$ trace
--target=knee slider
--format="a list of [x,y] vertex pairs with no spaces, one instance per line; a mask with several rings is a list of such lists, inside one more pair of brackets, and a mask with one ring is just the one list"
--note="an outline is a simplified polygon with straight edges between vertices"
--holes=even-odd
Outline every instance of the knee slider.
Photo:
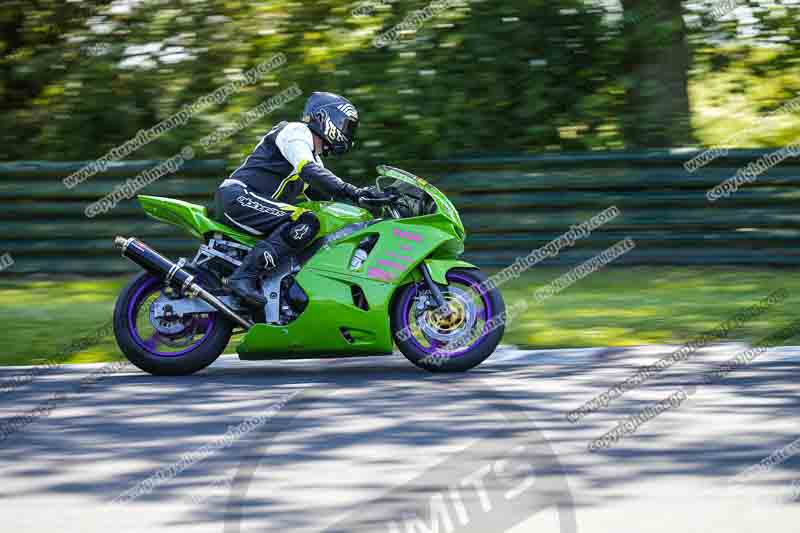
[[282,239],[291,247],[297,249],[301,249],[308,245],[319,233],[320,225],[318,217],[312,212],[306,211],[299,216],[297,220],[285,225],[282,231]]

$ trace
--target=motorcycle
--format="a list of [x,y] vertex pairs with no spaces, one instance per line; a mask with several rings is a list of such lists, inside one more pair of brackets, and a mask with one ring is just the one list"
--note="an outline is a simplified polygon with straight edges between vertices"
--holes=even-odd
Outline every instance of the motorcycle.
[[241,360],[260,360],[343,357],[392,354],[394,344],[414,365],[433,372],[465,371],[483,362],[497,348],[504,331],[504,303],[501,293],[476,266],[457,259],[464,251],[465,230],[456,208],[442,192],[422,178],[393,167],[379,165],[376,186],[387,195],[383,199],[363,200],[364,208],[328,201],[306,201],[296,204],[317,213],[321,226],[319,236],[303,251],[282,261],[261,283],[267,303],[263,308],[251,308],[227,289],[224,280],[241,262],[258,239],[212,219],[205,207],[170,198],[141,195],[137,198],[148,217],[178,226],[203,241],[193,260],[171,261],[136,238],[114,238],[123,255],[144,269],[123,289],[116,303],[113,323],[116,340],[123,353],[136,367],[155,375],[187,375],[205,368],[220,356],[235,333],[245,333],[236,349]]

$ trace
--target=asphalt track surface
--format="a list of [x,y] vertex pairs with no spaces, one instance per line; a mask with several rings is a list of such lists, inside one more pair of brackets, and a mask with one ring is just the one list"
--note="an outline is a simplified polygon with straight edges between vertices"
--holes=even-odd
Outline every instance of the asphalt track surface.
[[[674,347],[652,346],[624,349],[525,351],[502,348],[477,369],[462,375],[433,376],[413,367],[401,356],[332,360],[245,362],[226,355],[204,372],[185,378],[156,378],[129,367],[95,379],[80,381],[104,365],[65,366],[48,370],[1,394],[0,425],[16,428],[0,443],[2,532],[102,532],[379,531],[391,533],[473,531],[687,532],[797,532],[800,528],[800,455],[785,454],[782,463],[752,476],[731,491],[732,477],[799,438],[799,348],[772,349],[716,385],[702,385],[684,403],[657,416],[608,449],[590,452],[587,444],[616,426],[617,421],[671,395],[720,362],[742,352],[742,344],[709,347],[576,423],[568,422],[566,414],[630,375],[638,368],[670,353]],[[0,367],[0,381],[26,375],[29,367]],[[201,455],[194,453],[210,443],[217,443],[216,453]],[[188,454],[195,459],[166,474]]]

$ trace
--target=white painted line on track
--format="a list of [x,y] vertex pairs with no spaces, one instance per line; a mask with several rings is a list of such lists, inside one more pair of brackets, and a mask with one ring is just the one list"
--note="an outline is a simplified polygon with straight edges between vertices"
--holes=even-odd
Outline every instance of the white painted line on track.
[[[617,358],[634,360],[642,358],[642,364],[647,359],[665,355],[679,348],[681,345],[648,345],[625,347],[558,349],[539,350],[535,349],[522,349],[507,345],[503,345],[480,366],[519,366],[533,364],[558,364],[569,363],[580,364],[604,362],[607,354],[612,354]],[[294,366],[357,365],[359,360],[395,362],[407,362],[398,352],[390,356],[376,356],[356,357],[250,361],[240,360],[235,353],[223,354],[210,368],[244,368],[261,363],[286,364]],[[800,346],[784,346],[770,349],[759,357],[759,362],[773,361],[790,362],[800,362]],[[43,372],[44,376],[56,369],[77,372],[89,372],[109,364],[109,363],[67,364]],[[743,343],[730,343],[710,346],[703,350],[709,352],[739,353],[750,347]],[[25,373],[37,365],[28,366],[0,366],[0,374]],[[140,372],[134,366],[114,373],[120,375]]]

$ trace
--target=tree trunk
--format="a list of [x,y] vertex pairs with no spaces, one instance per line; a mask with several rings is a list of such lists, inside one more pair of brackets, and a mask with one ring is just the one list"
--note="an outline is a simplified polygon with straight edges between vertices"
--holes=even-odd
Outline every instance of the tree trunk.
[[631,148],[649,148],[683,146],[694,142],[691,124],[690,104],[688,93],[688,71],[690,64],[690,52],[687,39],[687,29],[683,20],[681,0],[621,0],[624,10],[623,37],[626,41],[625,74],[625,108],[623,112],[623,133],[627,146]]

